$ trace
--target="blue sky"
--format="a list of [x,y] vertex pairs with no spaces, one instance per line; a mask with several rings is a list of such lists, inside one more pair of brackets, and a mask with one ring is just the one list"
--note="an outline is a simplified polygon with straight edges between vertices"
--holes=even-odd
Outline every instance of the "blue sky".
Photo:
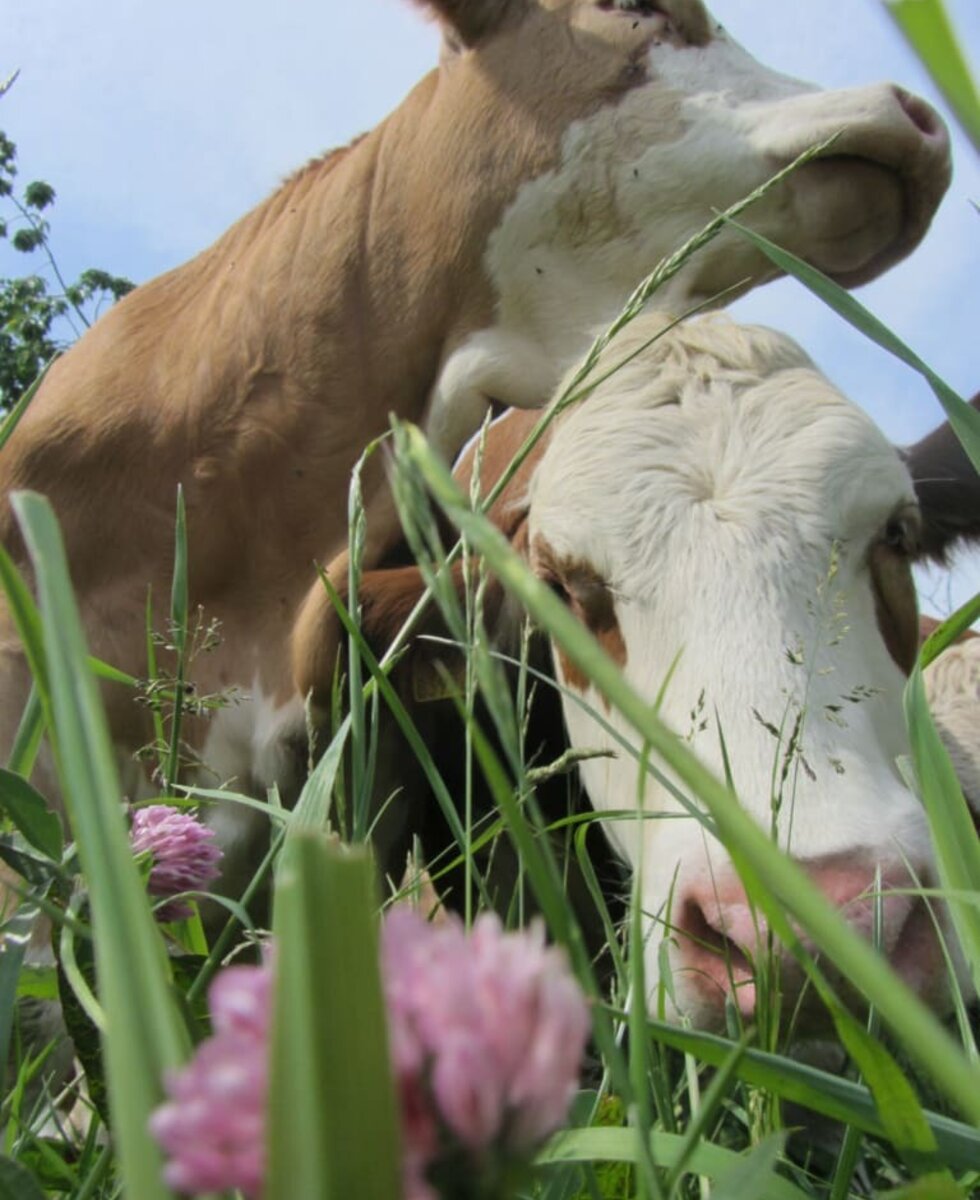
[[[59,191],[52,217],[54,249],[66,274],[94,264],[141,281],[181,262],[206,245],[302,162],[376,124],[436,60],[437,30],[407,0],[290,0],[275,6],[256,0],[171,0],[163,6],[128,0],[80,4],[57,0],[4,0],[4,37],[0,49],[0,79],[19,67],[22,76],[0,104],[0,125],[18,145],[22,181],[43,177]],[[980,163],[972,148],[956,136],[954,184],[927,239],[912,257],[859,295],[953,385],[969,395],[980,386],[979,338],[980,219],[969,203],[980,200]],[[755,54],[777,69],[833,87],[891,79],[943,105],[876,0],[714,0],[711,11]],[[942,418],[938,405],[920,379],[857,336],[795,284],[781,283],[761,289],[735,307],[741,317],[777,326],[796,336],[836,382],[868,410],[895,442],[911,441]],[[964,47],[980,47],[980,5],[976,0],[946,0]],[[956,594],[980,588],[980,560],[961,562]],[[29,260],[0,253],[0,273],[22,272]]]

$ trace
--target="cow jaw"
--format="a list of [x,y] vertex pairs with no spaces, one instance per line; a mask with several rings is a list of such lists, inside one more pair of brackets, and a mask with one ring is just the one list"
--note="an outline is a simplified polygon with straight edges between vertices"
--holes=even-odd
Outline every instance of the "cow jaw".
[[[925,817],[895,765],[907,748],[900,699],[909,641],[907,563],[881,566],[882,554],[899,555],[913,497],[910,479],[890,446],[860,411],[848,405],[784,338],[715,321],[690,325],[621,371],[558,423],[532,484],[530,514],[532,564],[549,583],[556,574],[573,610],[584,613],[563,564],[571,563],[591,596],[613,597],[612,608],[591,603],[602,619],[583,622],[619,649],[627,680],[652,702],[666,685],[659,714],[720,777],[728,766],[742,806],[790,852],[857,929],[867,934],[868,894],[880,869],[886,892],[883,947],[908,982],[939,1008],[946,1002],[940,952],[924,905],[894,896],[896,889],[934,882],[933,859]],[[646,968],[656,997],[662,934],[670,930],[673,989],[680,1012],[703,1026],[720,1024],[728,997],[750,1015],[755,1002],[750,960],[765,948],[765,930],[752,936],[747,902],[729,858],[668,783],[647,779],[639,820],[613,823],[608,833],[640,874],[643,908],[653,921]],[[636,760],[621,749],[631,730],[557,653],[556,674],[566,687],[565,712],[571,745],[613,750],[617,757],[589,760],[582,765],[583,781],[597,810],[634,808],[639,780]],[[652,336],[643,319],[606,353],[615,362]],[[789,995],[803,982],[789,963]]]

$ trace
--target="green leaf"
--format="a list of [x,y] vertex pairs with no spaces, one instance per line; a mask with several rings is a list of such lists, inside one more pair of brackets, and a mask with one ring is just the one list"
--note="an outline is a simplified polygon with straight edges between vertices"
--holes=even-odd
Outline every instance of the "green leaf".
[[775,1133],[765,1138],[747,1154],[741,1157],[741,1161],[727,1173],[713,1192],[713,1200],[757,1200],[760,1184],[764,1185],[765,1178],[774,1179],[774,1168],[782,1150],[785,1134]]
[[24,1167],[6,1156],[0,1156],[0,1200],[45,1200],[45,1195],[33,1174]]
[[0,806],[31,845],[56,863],[60,861],[63,849],[63,838],[60,817],[48,808],[44,799],[30,783],[21,776],[0,767]]
[[922,61],[971,140],[976,151],[980,152],[980,98],[967,61],[961,49],[942,0],[884,0],[886,9]]
[[951,1179],[946,1175],[930,1174],[892,1191],[878,1194],[878,1200],[968,1200],[966,1193]]
[[330,1200],[392,1200],[401,1190],[399,1134],[379,967],[374,865],[366,851],[343,851],[324,835],[308,832],[293,837],[284,849],[275,895],[276,973],[268,1110],[269,1167],[264,1200],[294,1200],[299,1196]]
[[24,188],[23,200],[25,205],[34,209],[41,210],[53,203],[55,196],[55,190],[51,185],[43,181],[33,181]]
[[[780,1150],[781,1138],[776,1135],[750,1154],[741,1155],[704,1140],[688,1158],[686,1171],[720,1181],[719,1188],[730,1176],[739,1190],[724,1192],[729,1199],[762,1200],[802,1200],[806,1193],[773,1173],[772,1165]],[[635,1130],[627,1128],[592,1127],[561,1132],[553,1137],[538,1156],[538,1165],[574,1162],[637,1162],[639,1152]],[[649,1144],[655,1161],[661,1166],[674,1167],[688,1151],[684,1138],[679,1135],[657,1132],[650,1135]],[[723,1192],[712,1190],[712,1196],[721,1196]]]

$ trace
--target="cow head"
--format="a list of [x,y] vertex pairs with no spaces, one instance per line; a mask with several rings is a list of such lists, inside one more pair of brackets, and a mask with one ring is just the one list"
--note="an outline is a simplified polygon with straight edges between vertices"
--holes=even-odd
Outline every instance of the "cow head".
[[[556,419],[548,440],[500,499],[491,514],[540,575],[619,664],[630,683],[720,776],[728,769],[741,803],[799,863],[859,931],[871,936],[876,872],[881,874],[882,945],[897,971],[939,1009],[948,1002],[941,949],[926,902],[901,891],[937,883],[928,829],[919,802],[904,783],[895,760],[908,751],[900,693],[919,646],[916,601],[910,570],[922,533],[912,478],[893,447],[862,412],[838,393],[792,341],[765,329],[738,327],[722,316],[689,322],[647,347],[659,319],[643,317],[612,342],[596,372],[626,362],[583,401]],[[656,1008],[664,939],[672,978],[668,1008],[702,1026],[719,1026],[730,1001],[750,1017],[755,1007],[754,962],[767,945],[764,919],[752,910],[729,857],[678,796],[676,781],[662,774],[643,782],[643,820],[610,823],[608,833],[630,865],[641,868],[641,899],[651,923],[646,970]],[[571,746],[610,751],[580,767],[589,798],[599,811],[634,809],[641,778],[630,728],[557,647],[553,663]],[[491,482],[531,427],[531,415],[510,413],[492,427],[481,478]],[[797,999],[804,981],[794,961],[782,962],[783,995]],[[512,637],[514,616],[495,600],[492,613],[496,638]],[[386,592],[385,571],[364,577],[368,596]],[[475,457],[470,451],[456,472],[468,485]]]
[[[550,394],[559,372],[583,351],[590,331],[617,312],[630,288],[720,211],[743,197],[809,147],[838,134],[837,141],[749,212],[747,222],[849,287],[870,280],[909,252],[921,238],[949,180],[949,143],[941,120],[923,101],[889,84],[826,92],[764,68],[731,39],[697,0],[506,0],[469,3],[430,3],[444,24],[447,45],[425,120],[408,144],[429,181],[414,227],[438,227],[443,237],[482,239],[482,270],[491,286],[493,315],[478,319],[461,304],[460,325],[449,337],[429,426],[437,441],[455,449],[486,397],[516,406],[537,406]],[[660,302],[681,311],[690,298],[709,297],[728,287],[746,288],[772,275],[775,268],[752,247],[729,231],[699,254],[661,296]]]
[[[912,480],[894,449],[863,413],[838,394],[790,340],[765,330],[741,328],[720,317],[684,326],[629,363],[558,424],[530,487],[528,524],[531,564],[617,657],[628,680],[652,701],[663,692],[660,714],[720,776],[728,769],[742,804],[796,859],[857,928],[870,935],[876,869],[884,887],[882,942],[893,966],[935,1005],[945,1001],[941,952],[925,902],[889,890],[936,883],[927,824],[895,761],[907,748],[901,704],[902,685],[918,649],[918,623],[910,565],[920,539],[920,516]],[[753,960],[766,946],[765,923],[753,913],[730,861],[662,781],[646,784],[642,825],[616,823],[609,831],[631,863],[643,863],[643,907],[658,927],[648,951],[649,978],[657,980],[661,936],[667,935],[677,1007],[701,1025],[717,1023],[729,998],[748,1016],[755,1007]],[[572,744],[614,747],[629,729],[560,653],[555,672],[565,687],[565,719]],[[637,764],[624,753],[582,764],[586,788],[597,807],[627,808],[637,792]],[[644,319],[607,350],[607,361],[624,359],[651,335]],[[782,984],[791,997],[801,982],[789,965]]]

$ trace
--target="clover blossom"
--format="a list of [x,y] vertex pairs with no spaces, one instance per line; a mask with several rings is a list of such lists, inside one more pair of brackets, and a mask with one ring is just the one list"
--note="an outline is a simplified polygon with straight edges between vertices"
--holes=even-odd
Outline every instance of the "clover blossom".
[[439,1157],[439,1139],[479,1154],[490,1151],[512,1157],[527,1156],[562,1123],[576,1089],[580,1063],[590,1024],[586,1003],[560,949],[546,946],[540,922],[527,930],[507,933],[493,913],[480,915],[468,936],[457,918],[434,927],[409,908],[396,908],[389,913],[382,930],[382,964],[387,998],[393,1061],[400,1092],[427,1092],[432,1106],[424,1109],[430,1123],[404,1129],[407,1147],[434,1161]]
[[[577,1086],[579,1065],[590,1025],[587,1004],[559,949],[546,946],[541,923],[525,931],[506,933],[495,915],[480,915],[469,934],[456,916],[434,925],[406,905],[390,910],[381,929],[380,965],[388,1018],[390,1050],[401,1117],[404,1200],[438,1200],[439,1195],[480,1196],[501,1194],[495,1183],[528,1163],[536,1148],[563,1121]],[[165,1082],[169,1101],[152,1116],[151,1130],[169,1157],[165,1178],[172,1188],[191,1193],[239,1187],[249,1200],[260,1198],[265,1168],[265,1107],[267,1103],[272,967],[232,967],[218,976],[209,994],[214,1031],[183,1070],[171,1073]]]
[[[223,852],[213,841],[215,833],[191,814],[165,804],[156,804],[137,809],[133,815],[130,840],[134,854],[150,853],[151,867],[147,887],[150,895],[164,898],[204,888],[216,879],[220,872],[219,865]],[[175,900],[156,908],[157,920],[170,921],[185,919],[192,915],[192,907],[185,901]]]
[[168,1156],[164,1179],[171,1188],[187,1193],[240,1189],[249,1200],[256,1200],[261,1194],[266,1169],[265,1116],[268,1082],[268,1050],[272,984],[272,967],[266,966],[236,966],[225,969],[210,986],[209,999],[214,1034],[199,1045],[191,1061],[182,1069],[168,1073],[164,1086],[169,1100],[152,1115],[149,1129]]

